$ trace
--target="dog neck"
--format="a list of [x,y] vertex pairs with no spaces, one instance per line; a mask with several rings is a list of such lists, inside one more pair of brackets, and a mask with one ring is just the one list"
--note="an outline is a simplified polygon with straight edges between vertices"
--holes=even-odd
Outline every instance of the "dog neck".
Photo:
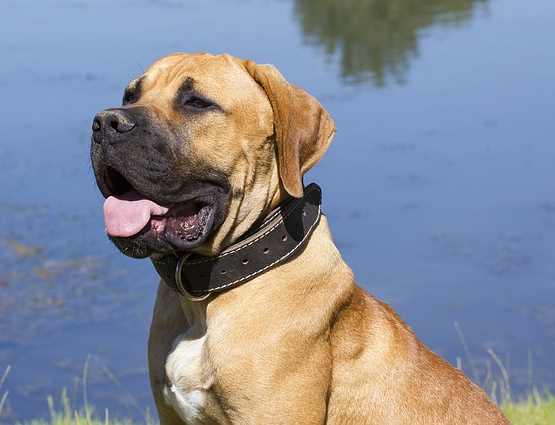
[[152,259],[154,266],[166,284],[172,289],[192,301],[201,301],[213,294],[222,292],[243,284],[279,265],[294,258],[302,252],[312,233],[319,223],[321,215],[321,190],[315,183],[305,187],[303,198],[297,199],[289,198],[259,224],[246,233],[240,241],[225,249],[218,256],[204,257],[199,255],[169,256],[159,259]]
[[180,304],[186,320],[190,327],[187,332],[188,338],[199,338],[206,334],[207,328],[207,323],[206,321],[208,300],[197,302],[193,302],[183,297],[180,297]]

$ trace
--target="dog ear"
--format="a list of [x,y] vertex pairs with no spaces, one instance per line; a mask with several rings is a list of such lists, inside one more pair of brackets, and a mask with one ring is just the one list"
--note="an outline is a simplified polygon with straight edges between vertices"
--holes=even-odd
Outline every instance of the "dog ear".
[[274,119],[274,128],[276,143],[280,178],[283,186],[290,195],[296,197],[303,197],[303,175],[323,157],[335,133],[335,123],[328,113],[316,99],[301,89],[287,82],[278,70],[272,65],[259,65],[251,61],[242,62],[246,69],[256,82],[264,89],[272,107]]

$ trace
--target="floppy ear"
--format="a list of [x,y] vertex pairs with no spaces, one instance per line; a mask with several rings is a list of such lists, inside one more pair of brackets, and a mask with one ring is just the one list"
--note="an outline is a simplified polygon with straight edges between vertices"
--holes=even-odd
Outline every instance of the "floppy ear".
[[253,78],[265,91],[272,107],[274,119],[274,128],[277,150],[280,179],[285,189],[292,197],[303,197],[303,175],[320,160],[326,151],[335,133],[335,123],[327,112],[318,101],[303,90],[288,83],[278,70],[273,65],[259,65],[251,61],[244,61],[244,66]]

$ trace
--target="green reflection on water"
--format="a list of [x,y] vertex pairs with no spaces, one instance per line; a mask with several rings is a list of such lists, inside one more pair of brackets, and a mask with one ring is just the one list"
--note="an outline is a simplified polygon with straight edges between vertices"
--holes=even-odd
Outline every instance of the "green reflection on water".
[[454,27],[464,25],[472,20],[478,7],[484,9],[488,0],[296,0],[295,13],[299,20],[304,34],[310,41],[323,46],[327,54],[331,55],[340,51],[342,77],[350,82],[356,83],[371,80],[378,86],[383,86],[392,81],[402,84],[412,58],[419,55],[419,38],[423,35],[423,30],[433,26]]

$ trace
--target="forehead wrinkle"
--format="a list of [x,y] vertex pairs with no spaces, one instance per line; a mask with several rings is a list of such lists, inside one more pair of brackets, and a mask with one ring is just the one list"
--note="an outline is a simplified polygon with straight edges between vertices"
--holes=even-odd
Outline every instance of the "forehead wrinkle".
[[182,77],[182,72],[185,67],[184,64],[186,60],[186,57],[183,57],[181,60],[171,66],[166,78],[167,85],[169,85],[175,80]]
[[252,79],[249,75],[238,66],[226,60],[222,57],[217,58],[221,60],[212,60],[208,59],[198,66],[193,69],[189,68],[183,76],[183,82],[188,77],[194,80],[194,88],[200,93],[228,107],[242,103],[251,101],[261,98],[265,100],[266,96],[260,96],[258,85]]

